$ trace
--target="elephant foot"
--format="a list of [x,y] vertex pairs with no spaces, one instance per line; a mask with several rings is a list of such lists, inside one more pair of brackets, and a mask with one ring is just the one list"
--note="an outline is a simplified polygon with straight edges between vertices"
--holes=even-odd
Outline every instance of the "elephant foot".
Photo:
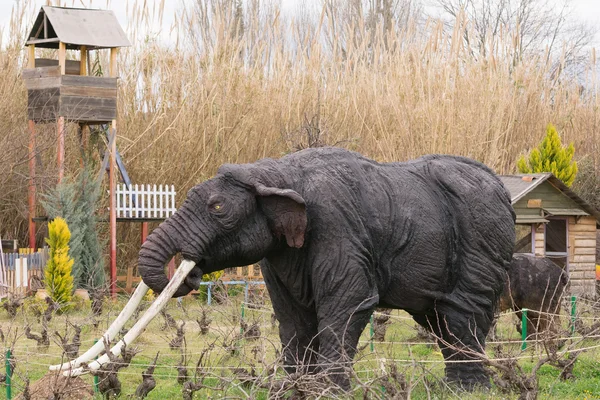
[[477,389],[491,389],[490,379],[482,364],[478,362],[474,362],[472,363],[461,363],[451,364],[446,367],[446,378],[447,382],[466,391],[471,392]]

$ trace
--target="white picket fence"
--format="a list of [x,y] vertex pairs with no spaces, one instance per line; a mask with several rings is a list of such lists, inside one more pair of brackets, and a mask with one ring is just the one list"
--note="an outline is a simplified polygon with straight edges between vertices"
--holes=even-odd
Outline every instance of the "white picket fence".
[[175,198],[176,193],[173,185],[158,185],[132,185],[118,184],[116,190],[116,202],[117,218],[144,219],[149,218],[164,219],[169,217],[176,211]]

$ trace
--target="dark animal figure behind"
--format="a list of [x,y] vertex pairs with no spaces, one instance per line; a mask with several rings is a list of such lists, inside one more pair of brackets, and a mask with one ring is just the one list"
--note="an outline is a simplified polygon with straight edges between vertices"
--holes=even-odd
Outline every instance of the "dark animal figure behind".
[[[482,352],[514,248],[514,214],[508,192],[495,174],[481,163],[462,157],[434,155],[403,163],[378,163],[356,153],[336,148],[316,148],[290,154],[278,160],[266,159],[250,164],[228,164],[221,167],[215,177],[192,188],[182,206],[150,235],[140,251],[139,270],[145,283],[158,293],[169,283],[164,271],[165,262],[177,253],[196,264],[174,296],[183,296],[200,285],[202,274],[259,261],[279,324],[286,368],[289,372],[314,373],[325,370],[331,379],[345,389],[350,387],[347,370],[355,354],[359,338],[376,307],[405,309],[419,324],[437,334],[445,361],[477,360],[475,353]],[[479,384],[489,386],[489,378],[480,362],[446,364],[446,378],[469,388]]]
[[[500,306],[500,311],[515,310],[520,321],[522,316],[521,309],[528,308],[527,334],[532,335],[556,328],[555,323],[556,317],[548,314],[559,314],[562,297],[568,281],[567,273],[550,259],[526,254],[515,254],[508,270],[508,279],[501,297]],[[521,325],[517,323],[517,330],[521,333]]]

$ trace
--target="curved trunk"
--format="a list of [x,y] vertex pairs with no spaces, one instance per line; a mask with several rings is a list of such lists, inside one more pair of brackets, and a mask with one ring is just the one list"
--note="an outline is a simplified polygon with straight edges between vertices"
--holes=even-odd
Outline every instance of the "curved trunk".
[[[173,226],[174,221],[179,217],[176,212],[173,216],[164,222],[148,236],[139,253],[138,264],[138,270],[145,284],[151,288],[154,292],[159,293],[167,286],[169,280],[165,273],[164,268],[169,259],[181,252],[183,240],[177,228]],[[191,284],[191,280],[186,279],[180,286],[172,297],[178,297],[183,296],[196,289],[195,285]]]

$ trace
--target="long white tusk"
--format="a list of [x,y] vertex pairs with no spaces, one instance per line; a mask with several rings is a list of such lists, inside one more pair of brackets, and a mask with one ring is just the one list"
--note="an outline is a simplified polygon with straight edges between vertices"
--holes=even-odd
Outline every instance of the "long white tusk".
[[[144,314],[119,342],[110,349],[111,353],[115,356],[119,356],[124,345],[130,345],[145,329],[152,320],[164,307],[183,282],[195,265],[193,261],[184,260],[177,269],[174,275],[168,284],[151,306]],[[103,356],[89,364],[88,367],[91,370],[96,370],[110,361],[108,356],[105,353]],[[82,374],[86,371],[82,368],[77,368],[70,371],[64,371],[63,376],[77,376]]]
[[116,336],[133,314],[150,288],[142,281],[141,281],[128,302],[100,340],[96,343],[87,351],[76,359],[66,363],[55,365],[49,367],[50,371],[70,369],[78,367],[83,363],[87,363],[104,351],[104,338],[110,342]]

